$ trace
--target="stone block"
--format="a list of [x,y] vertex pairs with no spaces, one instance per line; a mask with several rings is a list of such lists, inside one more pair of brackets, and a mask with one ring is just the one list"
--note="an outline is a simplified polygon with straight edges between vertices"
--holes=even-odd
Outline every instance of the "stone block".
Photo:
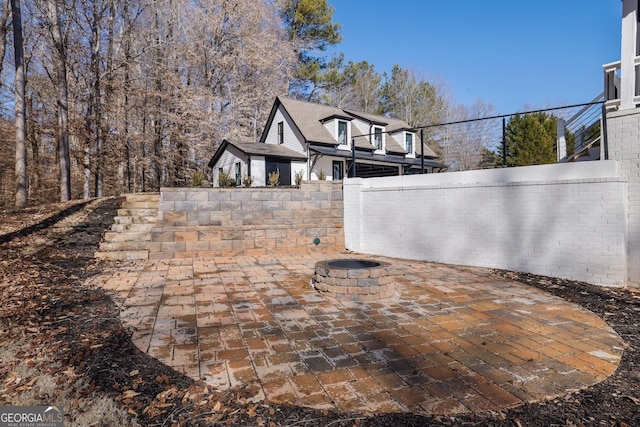
[[166,211],[167,212],[163,212],[162,219],[163,221],[167,222],[186,221],[187,219],[187,214],[186,212]]
[[161,251],[164,252],[184,252],[186,249],[186,243],[184,242],[177,242],[169,241],[171,242],[164,241],[162,242]]
[[[348,275],[348,270],[344,269],[333,268],[329,268],[328,276],[332,277],[346,279],[347,279]],[[357,286],[357,281],[356,284]]]
[[262,202],[262,209],[267,210],[282,210],[283,208],[283,201],[272,201],[266,200]]
[[284,228],[269,228],[265,230],[265,238],[270,239],[282,238],[286,238],[287,237],[288,229]]
[[368,286],[368,282],[367,284],[364,279],[368,279],[370,276],[370,270],[365,268],[366,269],[351,269],[347,270],[348,274],[348,278],[352,278],[359,279],[358,282],[358,286]]
[[166,191],[162,191],[161,202],[170,201],[185,201],[187,200],[185,191],[174,190],[172,191],[168,191],[164,190]]
[[256,229],[244,230],[243,234],[243,238],[246,239],[264,239],[266,236],[266,230],[264,229],[258,228],[260,229]]
[[252,200],[252,191],[250,190],[238,189],[235,191],[231,192],[231,195],[230,200],[235,201],[245,201]]
[[209,248],[211,251],[215,251],[219,253],[228,252],[233,251],[233,241],[231,240],[227,240],[221,241],[223,240],[219,241],[210,241],[209,244]]
[[262,209],[262,203],[264,202],[253,200],[246,200],[242,201],[241,206],[243,211],[261,211]]
[[241,209],[241,201],[221,201],[220,204],[220,210],[223,211],[237,211]]
[[187,221],[191,221],[197,223],[197,224],[208,223],[209,221],[209,216],[210,218],[209,212],[201,212],[196,211],[192,212],[187,212]]
[[392,283],[394,281],[392,276],[388,276],[384,277],[381,277],[377,279],[380,285],[386,285]]
[[216,201],[220,202],[225,201],[230,201],[232,192],[229,190],[223,190],[219,189],[217,190],[213,190],[209,192],[208,193],[208,197],[209,201]]
[[220,201],[205,201],[203,202],[199,202],[198,205],[198,211],[204,212],[209,211],[216,211],[220,210]]
[[240,229],[227,229],[221,231],[221,240],[241,240],[243,237],[243,231]]
[[175,204],[175,209],[177,212],[181,211],[185,211],[190,212],[197,211],[197,202],[189,201],[176,201]]
[[253,220],[255,214],[257,214],[256,212],[244,210],[237,210],[239,211],[235,211],[231,212],[231,219],[235,221],[241,221],[245,223],[246,223]]
[[199,230],[198,233],[198,241],[217,241],[221,240],[221,230]]
[[160,212],[165,211],[166,211],[170,212],[175,210],[175,202],[173,201],[163,201],[158,203],[158,209]]
[[325,228],[310,228],[306,229],[306,236],[311,237],[323,237],[327,236],[327,229]]
[[177,242],[194,242],[198,241],[198,232],[194,230],[190,230],[192,231],[178,231],[174,232],[174,241]]
[[186,191],[186,201],[203,202],[207,202],[208,200],[208,192],[205,190],[195,190],[191,191]]
[[154,242],[173,242],[174,240],[174,232],[170,231],[155,231],[155,230],[151,232],[151,241]]
[[298,191],[293,192],[291,195],[291,200],[294,201],[304,201],[311,200],[311,195],[310,193],[298,190]]
[[185,250],[188,252],[195,252],[208,251],[209,249],[209,242],[207,241],[186,241],[185,244]]
[[272,190],[266,188],[262,188],[260,189],[256,189],[252,192],[252,196],[251,200],[258,201],[271,200],[272,198]]
[[286,236],[289,238],[298,238],[306,236],[305,230],[304,229],[294,228],[290,228],[286,230]]

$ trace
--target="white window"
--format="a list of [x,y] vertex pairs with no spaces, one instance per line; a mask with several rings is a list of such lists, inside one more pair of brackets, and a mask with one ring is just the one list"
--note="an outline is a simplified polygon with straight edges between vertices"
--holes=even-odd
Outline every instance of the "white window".
[[380,127],[374,127],[373,144],[374,148],[377,150],[382,150],[383,148],[383,136],[382,131],[384,130]]
[[346,121],[338,121],[338,141],[340,145],[346,145],[348,144],[347,123]]
[[409,133],[405,133],[405,147],[407,154],[414,154],[413,134]]

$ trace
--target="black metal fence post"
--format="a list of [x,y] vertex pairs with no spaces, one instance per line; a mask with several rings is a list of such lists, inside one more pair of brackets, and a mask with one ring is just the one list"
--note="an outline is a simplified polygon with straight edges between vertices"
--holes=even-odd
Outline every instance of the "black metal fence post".
[[424,129],[421,129],[420,131],[421,149],[420,154],[421,152],[421,173],[423,174],[425,173],[424,156]]
[[505,117],[502,117],[502,140],[503,150],[502,157],[503,167],[506,168],[507,166],[507,153],[506,132],[506,121]]

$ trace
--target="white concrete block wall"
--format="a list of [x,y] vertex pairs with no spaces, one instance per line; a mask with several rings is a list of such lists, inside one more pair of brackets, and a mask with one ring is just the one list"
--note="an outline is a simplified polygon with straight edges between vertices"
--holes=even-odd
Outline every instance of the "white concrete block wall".
[[608,136],[609,158],[618,161],[620,176],[628,181],[628,282],[629,286],[640,287],[640,108],[624,110],[607,114],[607,130]]
[[347,179],[344,183],[345,237],[347,249],[363,253],[465,265],[506,269],[586,281],[595,284],[611,286],[624,286],[626,279],[626,181],[617,177],[615,162],[592,162],[589,169],[578,163],[506,170],[478,171],[474,174],[456,173],[375,179]]

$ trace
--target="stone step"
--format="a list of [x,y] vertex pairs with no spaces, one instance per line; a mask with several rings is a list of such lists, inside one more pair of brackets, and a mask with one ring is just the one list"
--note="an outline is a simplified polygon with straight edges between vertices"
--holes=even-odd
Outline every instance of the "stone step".
[[114,223],[119,225],[136,224],[144,224],[155,225],[158,220],[157,216],[115,216],[114,219]]
[[160,193],[134,193],[132,194],[125,194],[125,198],[127,202],[160,202]]
[[94,257],[99,259],[118,260],[145,260],[149,259],[149,255],[148,250],[139,250],[137,251],[108,251],[106,252],[102,251],[98,251],[94,253]]
[[147,232],[152,230],[156,225],[152,223],[139,223],[119,224],[117,223],[111,226],[111,231],[116,232]]
[[159,201],[153,202],[155,201],[131,201],[127,200],[123,202],[121,208],[126,209],[153,209],[157,210],[159,206]]
[[122,208],[118,209],[117,216],[135,216],[139,217],[144,216],[157,216],[157,209],[151,209],[147,208],[139,209],[126,209]]
[[147,241],[151,241],[151,232],[107,232],[104,236],[104,240],[108,242],[126,242]]
[[[99,247],[100,251],[132,251],[149,250],[150,246],[151,246],[149,241],[127,241],[125,242],[101,242]],[[159,250],[159,247],[156,248]]]

